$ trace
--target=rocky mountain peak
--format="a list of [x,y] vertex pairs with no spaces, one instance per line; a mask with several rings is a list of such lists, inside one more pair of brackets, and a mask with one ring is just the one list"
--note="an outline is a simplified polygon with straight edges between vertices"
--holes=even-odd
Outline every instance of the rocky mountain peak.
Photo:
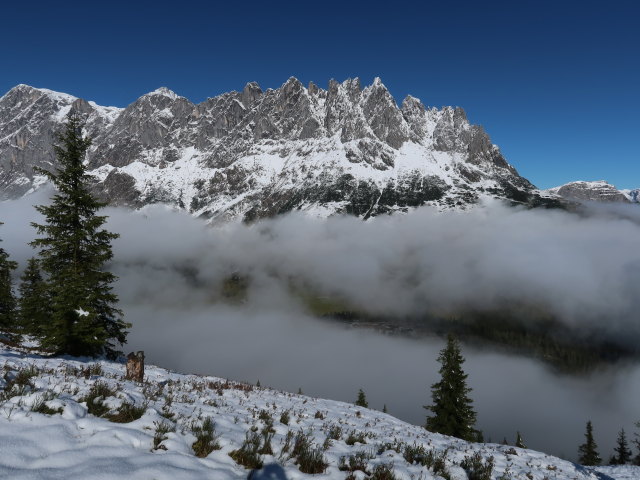
[[366,217],[431,203],[445,209],[468,205],[487,195],[527,202],[535,196],[533,187],[509,165],[481,127],[470,125],[462,108],[426,109],[419,99],[407,95],[400,108],[379,77],[364,89],[358,77],[340,82],[330,80],[326,91],[311,81],[307,88],[293,76],[277,88],[264,90],[255,82],[247,83],[242,90],[225,93],[195,104],[164,87],[143,96],[124,109],[105,107],[68,95],[19,85],[0,99],[0,199],[25,194],[34,183],[33,166],[51,168],[55,163],[52,147],[54,135],[71,109],[78,111],[86,121],[86,131],[94,140],[87,161],[96,177],[96,192],[114,203],[137,206],[155,202],[169,202],[206,217],[250,219],[296,209],[319,209],[327,213],[344,212]]
[[550,194],[559,196],[568,200],[578,202],[594,202],[617,203],[633,203],[633,196],[625,194],[625,192],[619,190],[613,185],[604,180],[597,181],[577,181],[549,189],[546,192]]
[[148,93],[143,96],[143,98],[148,97],[161,96],[166,97],[172,100],[176,100],[178,97],[178,95],[167,87],[162,86],[153,91]]
[[245,108],[249,108],[259,100],[263,94],[262,90],[257,82],[250,82],[245,85],[242,91],[240,96],[240,100]]

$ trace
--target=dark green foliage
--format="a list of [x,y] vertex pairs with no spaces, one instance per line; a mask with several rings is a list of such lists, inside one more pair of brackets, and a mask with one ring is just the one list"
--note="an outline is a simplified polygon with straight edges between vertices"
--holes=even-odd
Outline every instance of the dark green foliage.
[[[638,450],[638,454],[633,458],[633,464],[636,465],[640,466],[640,436],[638,433],[634,433],[635,437],[633,441],[633,442]],[[635,424],[636,428],[640,428],[640,422],[636,422]]]
[[357,399],[355,403],[356,406],[360,406],[366,408],[368,408],[368,402],[366,398],[366,396],[363,390],[359,389],[358,395]]
[[106,217],[95,214],[106,204],[98,202],[89,191],[89,180],[83,160],[91,141],[81,135],[82,125],[77,115],[70,114],[63,132],[58,138],[60,145],[54,146],[59,166],[52,172],[37,170],[52,182],[57,190],[50,205],[43,205],[35,207],[45,218],[45,224],[32,223],[40,237],[32,242],[32,246],[40,249],[39,254],[42,268],[48,277],[48,289],[51,297],[51,319],[43,328],[42,346],[60,354],[97,356],[104,353],[111,357],[117,354],[116,343],[124,344],[129,326],[122,319],[122,312],[115,307],[118,299],[112,290],[115,276],[103,268],[112,258],[111,242],[119,236],[101,228],[106,221]]
[[591,466],[599,465],[601,463],[601,459],[597,451],[597,445],[593,436],[593,429],[591,421],[588,421],[586,425],[586,432],[585,434],[586,442],[579,447],[579,461],[582,465]]
[[479,452],[477,452],[470,456],[466,456],[460,466],[467,472],[468,480],[490,480],[494,465],[494,461],[493,457],[490,457],[485,461]]
[[367,468],[367,464],[370,459],[375,458],[372,454],[367,452],[363,450],[356,453],[352,455],[340,457],[338,466],[339,470],[344,471],[354,472],[359,470],[366,474],[370,474]]
[[402,454],[406,461],[411,464],[418,464],[426,467],[432,471],[434,475],[438,475],[449,479],[449,473],[446,467],[445,458],[446,460],[446,451],[440,453],[432,449],[428,451],[424,446],[415,444],[411,445],[405,445]]
[[31,411],[37,413],[48,415],[60,414],[63,412],[63,408],[61,407],[54,409],[48,406],[47,406],[45,398],[41,397],[37,398],[31,407]]
[[296,434],[292,451],[292,456],[296,458],[296,462],[301,472],[310,474],[323,473],[326,469],[328,465],[325,458],[322,448],[318,446],[314,446],[308,435],[301,431]]
[[7,385],[28,386],[32,388],[34,387],[32,380],[32,378],[36,377],[39,373],[38,369],[33,365],[29,365],[31,366],[20,369],[15,376],[12,381],[8,382]]
[[290,414],[289,410],[284,410],[281,414],[280,418],[280,422],[285,425],[288,425],[290,420]]
[[308,434],[306,434],[301,430],[295,434],[293,447],[292,452],[292,456],[296,457],[302,453],[302,452],[311,448],[311,441]]
[[336,424],[332,424],[329,429],[327,433],[327,437],[332,440],[340,440],[342,436],[342,427]]
[[230,452],[229,455],[236,463],[250,469],[258,469],[262,468],[263,464],[262,460],[258,452],[262,442],[259,434],[249,431],[246,435],[244,442],[239,449]]
[[266,426],[262,431],[261,434],[263,438],[262,445],[258,452],[259,454],[266,455],[273,455],[273,451],[271,443],[275,432],[270,426]]
[[387,464],[377,464],[374,469],[371,476],[370,475],[369,480],[397,480],[397,477],[394,475],[392,466]]
[[361,432],[351,431],[345,441],[346,445],[353,445],[356,443],[367,444],[365,434]]
[[434,332],[441,334],[452,333],[465,341],[493,344],[514,353],[536,357],[563,373],[580,374],[589,372],[600,365],[614,363],[626,358],[639,357],[640,350],[635,346],[613,339],[595,335],[578,335],[576,330],[553,317],[549,313],[534,307],[512,305],[507,307],[483,311],[468,311],[452,317],[421,319],[422,323],[410,325],[418,330]]
[[383,407],[382,412],[384,413],[388,413],[388,410],[386,404],[384,404]]
[[218,442],[218,436],[215,431],[215,423],[208,417],[200,424],[194,424],[191,429],[193,434],[196,436],[196,441],[192,444],[192,448],[196,456],[202,458],[207,457],[212,451],[220,449],[221,447]]
[[405,460],[410,464],[419,464],[425,466],[427,458],[427,451],[423,445],[418,445],[414,443],[413,445],[406,445],[402,453]]
[[161,445],[163,441],[167,439],[167,433],[175,431],[175,427],[164,421],[154,422],[155,427],[156,427],[153,440],[153,450],[161,449],[166,450],[165,446]]
[[42,337],[51,314],[49,293],[47,286],[40,269],[39,261],[35,258],[28,259],[27,266],[21,278],[21,282],[19,286],[20,299],[19,300],[19,321],[24,333],[38,337]]
[[431,386],[433,405],[423,407],[433,412],[432,416],[427,417],[426,428],[430,431],[456,437],[470,441],[476,440],[477,432],[474,427],[476,420],[476,414],[472,406],[472,401],[468,394],[472,391],[466,384],[467,374],[461,369],[464,359],[461,354],[458,341],[450,334],[446,346],[440,353],[438,360],[441,364],[440,370],[441,380]]
[[[12,288],[12,273],[17,267],[17,263],[13,261],[9,260],[9,254],[2,248],[0,248],[0,329],[7,330],[11,330],[15,329],[17,325],[16,310],[16,300]],[[0,221],[0,225],[4,224]]]
[[632,453],[628,446],[625,430],[622,428],[618,435],[617,441],[616,443],[617,445],[614,449],[615,454],[612,458],[610,463],[616,465],[622,465],[630,463]]
[[101,417],[107,414],[109,410],[109,408],[103,404],[103,400],[111,396],[115,396],[116,392],[110,388],[107,384],[100,382],[96,382],[91,388],[87,395],[79,399],[80,402],[86,402],[88,413],[97,417]]
[[516,441],[515,445],[516,447],[525,449],[527,448],[519,431],[517,431]]
[[116,423],[129,423],[138,419],[143,415],[146,410],[146,406],[136,406],[131,403],[124,402],[118,409],[116,413],[112,414],[106,415],[106,418],[110,421]]
[[263,409],[259,412],[258,417],[259,419],[264,421],[267,422],[273,422],[273,420],[269,411]]

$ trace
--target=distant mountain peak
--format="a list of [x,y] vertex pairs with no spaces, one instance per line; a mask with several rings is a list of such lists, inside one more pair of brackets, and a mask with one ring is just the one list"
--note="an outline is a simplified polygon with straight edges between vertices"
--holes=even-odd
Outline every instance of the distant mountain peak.
[[173,100],[174,100],[180,97],[174,92],[168,88],[163,86],[162,86],[151,92],[150,92],[144,96],[164,96],[169,98]]
[[586,202],[593,202],[624,203],[635,202],[630,194],[626,194],[605,180],[587,181],[580,180],[567,183],[563,185],[546,190],[547,193],[561,197],[571,201]]

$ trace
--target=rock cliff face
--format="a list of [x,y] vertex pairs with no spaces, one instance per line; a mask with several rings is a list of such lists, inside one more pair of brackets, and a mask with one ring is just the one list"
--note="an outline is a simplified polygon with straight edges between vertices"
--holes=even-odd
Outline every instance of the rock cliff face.
[[114,204],[136,207],[155,202],[167,202],[211,219],[254,219],[299,209],[322,215],[348,213],[364,217],[430,204],[445,208],[462,208],[484,197],[495,197],[526,204],[555,203],[544,197],[506,161],[481,126],[470,125],[462,108],[426,108],[418,99],[408,96],[399,107],[380,79],[363,88],[357,78],[339,83],[331,79],[326,90],[312,83],[306,87],[293,77],[279,88],[263,91],[257,83],[248,83],[242,91],[225,93],[197,105],[163,87],[145,95],[124,109],[100,106],[68,95],[23,85],[16,86],[0,99],[0,199],[13,198],[38,187],[44,179],[34,174],[33,167],[54,168],[53,137],[70,110],[78,112],[86,122],[86,133],[94,139],[86,161],[96,180],[95,191]]
[[547,193],[561,197],[567,200],[581,203],[586,202],[627,203],[638,203],[638,190],[632,190],[622,191],[605,181],[577,181],[547,190]]

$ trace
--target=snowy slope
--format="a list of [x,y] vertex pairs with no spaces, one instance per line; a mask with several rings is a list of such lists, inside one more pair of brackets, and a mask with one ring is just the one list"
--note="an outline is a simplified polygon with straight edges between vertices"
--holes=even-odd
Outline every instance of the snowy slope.
[[53,137],[70,111],[78,112],[86,121],[86,133],[94,139],[87,157],[88,167],[97,177],[96,191],[112,203],[136,207],[162,201],[210,218],[259,218],[297,209],[331,213],[344,212],[364,217],[430,204],[445,208],[462,208],[490,196],[523,203],[547,202],[526,179],[519,176],[481,126],[471,125],[461,107],[426,108],[420,100],[408,95],[399,107],[379,77],[370,86],[362,87],[359,80],[330,81],[326,90],[311,83],[306,87],[292,77],[279,88],[263,90],[255,83],[248,83],[241,92],[229,92],[195,104],[164,87],[148,93],[125,108],[104,107],[61,93],[19,84],[0,99],[0,198],[15,198],[37,187],[41,181],[33,167],[54,168]]
[[[273,454],[260,456],[265,463],[277,462],[283,465],[289,480],[312,478],[301,472],[285,446],[287,434],[294,436],[301,432],[317,447],[328,464],[325,473],[315,474],[313,478],[344,479],[349,472],[340,470],[341,458],[357,454],[365,457],[363,468],[371,472],[380,464],[393,469],[396,478],[405,480],[442,478],[431,469],[405,460],[403,453],[406,445],[422,447],[445,457],[444,463],[451,479],[466,480],[465,471],[459,466],[465,458],[478,452],[485,460],[492,456],[496,464],[491,477],[528,480],[557,479],[615,479],[640,478],[640,469],[633,467],[601,470],[610,476],[597,475],[594,471],[538,452],[493,444],[475,444],[427,432],[423,428],[407,424],[380,412],[344,403],[281,392],[216,378],[177,374],[157,367],[147,366],[145,384],[138,384],[124,379],[124,365],[106,361],[44,358],[2,346],[0,350],[0,363],[3,373],[0,415],[0,478],[37,479],[190,479],[213,478],[217,480],[246,478],[248,471],[236,463],[228,454],[240,447],[247,433],[254,429],[259,435],[272,418],[274,434],[271,443]],[[116,423],[87,413],[87,401],[81,401],[99,383],[112,390],[102,401],[112,413],[126,403],[144,407],[142,417],[129,423]],[[196,439],[191,427],[208,417],[214,420],[219,447],[203,459],[194,456],[192,445]],[[160,423],[176,429],[159,437],[154,450],[154,436]],[[347,444],[351,433],[364,433],[363,443]],[[285,410],[291,416],[287,426],[280,420]],[[32,410],[43,410],[42,403],[51,409],[48,413],[38,413]],[[356,471],[355,478],[365,479],[364,472]],[[334,440],[326,441],[331,430]]]
[[635,203],[640,203],[640,189],[622,189],[624,190],[620,190],[627,198],[630,202]]

